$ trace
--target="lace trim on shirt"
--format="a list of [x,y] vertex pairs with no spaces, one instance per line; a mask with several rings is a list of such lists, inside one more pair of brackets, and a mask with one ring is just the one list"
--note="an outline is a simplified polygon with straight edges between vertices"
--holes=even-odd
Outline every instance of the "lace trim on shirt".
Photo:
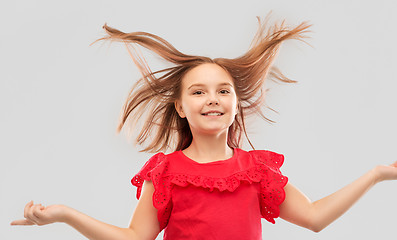
[[274,224],[275,222],[274,218],[278,218],[280,213],[279,206],[285,199],[285,192],[284,188],[289,179],[280,172],[280,168],[283,164],[284,160],[284,156],[280,154],[271,151],[263,150],[257,150],[252,155],[260,164],[258,165],[259,171],[263,173],[264,178],[261,181],[261,197],[260,201],[261,205],[261,213],[264,218],[268,221]]
[[148,160],[143,167],[140,172],[134,176],[131,180],[132,184],[137,187],[137,199],[141,198],[140,197],[142,188],[144,180],[148,180],[152,181],[155,190],[153,194],[153,203],[154,207],[158,210],[157,216],[160,226],[160,231],[167,226],[170,215],[172,209],[171,196],[171,185],[170,176],[167,176],[168,168],[168,161],[165,161],[165,155],[162,153],[157,153]]
[[211,192],[215,188],[221,191],[227,190],[232,192],[240,186],[241,181],[260,183],[261,187],[260,194],[260,207],[263,218],[270,222],[275,223],[274,218],[279,217],[279,205],[284,201],[285,197],[284,187],[289,179],[282,175],[279,169],[282,165],[284,160],[284,155],[264,150],[257,150],[255,151],[250,151],[251,155],[255,160],[255,166],[242,172],[236,173],[224,178],[217,178],[185,174],[168,174],[168,164],[163,153],[159,153],[150,158],[139,173],[133,177],[131,181],[134,186],[138,187],[137,192],[137,198],[139,199],[144,180],[152,180],[155,190],[153,196],[153,205],[158,211],[158,217],[161,230],[166,227],[172,209],[171,196],[171,189],[173,184],[184,187],[190,184],[199,187],[208,188]]

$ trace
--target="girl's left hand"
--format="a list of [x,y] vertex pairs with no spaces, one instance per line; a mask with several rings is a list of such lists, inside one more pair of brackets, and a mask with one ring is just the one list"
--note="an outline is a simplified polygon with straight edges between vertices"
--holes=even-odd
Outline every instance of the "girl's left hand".
[[64,221],[65,214],[67,210],[67,207],[63,205],[52,205],[45,207],[40,204],[33,204],[33,201],[32,201],[25,205],[24,214],[25,219],[17,220],[11,222],[11,225],[40,225],[38,226]]
[[382,165],[377,166],[375,169],[375,171],[377,175],[377,181],[380,182],[386,180],[397,180],[397,160],[396,162],[388,166]]

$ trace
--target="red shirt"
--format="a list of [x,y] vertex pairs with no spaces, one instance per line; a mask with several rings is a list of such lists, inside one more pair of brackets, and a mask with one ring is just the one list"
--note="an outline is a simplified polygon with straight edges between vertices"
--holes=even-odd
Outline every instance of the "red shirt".
[[285,199],[284,187],[288,181],[287,177],[282,175],[279,169],[283,165],[284,155],[266,150],[256,150],[246,151],[234,147],[234,156],[228,159],[206,163],[199,163],[187,157],[181,150],[168,154],[158,153],[152,156],[138,173],[132,178],[131,183],[137,187],[137,198],[139,199],[144,179],[152,181],[155,189],[153,196],[153,205],[158,211],[158,218],[161,230],[164,230],[164,240],[194,239],[229,239],[262,239],[261,218],[265,218],[269,222],[275,223],[274,218],[279,217],[279,206]]

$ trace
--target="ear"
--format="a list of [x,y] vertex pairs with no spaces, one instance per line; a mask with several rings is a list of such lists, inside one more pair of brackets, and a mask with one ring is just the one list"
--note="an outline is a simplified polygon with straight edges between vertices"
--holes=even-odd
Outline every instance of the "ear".
[[179,100],[176,100],[174,103],[175,108],[178,113],[178,114],[181,118],[185,118],[186,117],[184,113],[180,104]]

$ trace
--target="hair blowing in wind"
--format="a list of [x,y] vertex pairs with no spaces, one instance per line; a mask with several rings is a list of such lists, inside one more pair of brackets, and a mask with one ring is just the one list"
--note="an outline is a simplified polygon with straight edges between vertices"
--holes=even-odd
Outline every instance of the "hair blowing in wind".
[[[295,39],[307,43],[303,39],[308,37],[304,35],[310,26],[307,22],[303,22],[297,26],[292,28],[285,25],[285,20],[268,27],[269,14],[262,24],[260,17],[257,17],[259,26],[247,52],[236,58],[211,58],[203,56],[188,55],[181,52],[168,42],[159,36],[146,32],[136,32],[126,33],[108,26],[106,22],[103,27],[107,33],[105,37],[98,39],[90,45],[101,40],[119,41],[125,43],[130,56],[141,73],[142,77],[133,86],[122,109],[117,132],[120,132],[123,127],[127,127],[127,132],[131,134],[140,130],[136,138],[135,144],[148,144],[141,152],[148,152],[152,153],[169,150],[173,151],[182,150],[189,146],[192,141],[192,136],[187,119],[179,116],[173,103],[180,97],[183,76],[191,69],[204,63],[215,63],[227,71],[233,79],[238,102],[238,113],[228,131],[227,143],[231,147],[241,147],[243,132],[253,150],[254,147],[248,137],[244,118],[251,114],[256,113],[269,122],[274,122],[264,115],[262,108],[265,102],[265,96],[264,83],[266,79],[289,83],[297,83],[282,74],[280,70],[272,65],[283,41],[291,39]],[[137,45],[145,48],[155,53],[165,60],[175,65],[171,67],[152,72]],[[138,123],[142,124],[139,128]]]

